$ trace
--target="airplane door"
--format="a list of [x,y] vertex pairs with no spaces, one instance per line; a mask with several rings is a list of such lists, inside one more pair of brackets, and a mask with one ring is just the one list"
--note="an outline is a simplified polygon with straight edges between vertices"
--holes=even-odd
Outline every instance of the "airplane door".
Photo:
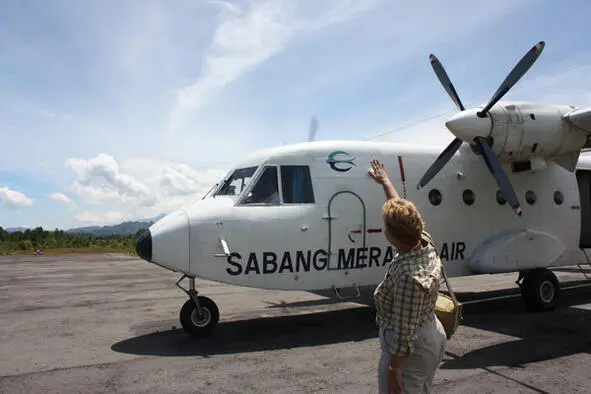
[[[349,280],[348,275],[350,270],[362,268],[365,266],[362,259],[358,258],[356,248],[365,248],[366,242],[366,209],[363,201],[356,193],[349,191],[340,191],[332,196],[328,203],[329,225],[329,235],[328,239],[329,243],[328,247],[329,255],[328,269],[333,275],[335,281],[334,286],[340,286],[354,284],[355,280],[355,274]],[[361,261],[358,267],[358,261]]]
[[591,171],[586,171],[580,170],[576,172],[577,181],[580,195],[581,219],[580,248],[591,248]]

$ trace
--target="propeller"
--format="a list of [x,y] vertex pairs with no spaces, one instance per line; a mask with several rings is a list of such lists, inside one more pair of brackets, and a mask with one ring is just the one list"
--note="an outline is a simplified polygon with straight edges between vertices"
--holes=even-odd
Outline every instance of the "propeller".
[[475,141],[483,155],[486,164],[489,170],[495,179],[505,198],[518,216],[522,215],[521,207],[513,187],[505,172],[500,165],[497,159],[486,140],[482,137],[476,137]]
[[515,66],[493,95],[486,106],[482,110],[477,113],[477,117],[485,117],[492,106],[498,102],[521,78],[532,66],[541,54],[545,46],[544,41],[540,41],[529,50]]
[[438,157],[435,161],[429,168],[420,180],[417,186],[417,189],[424,187],[443,167],[451,158],[459,148],[463,142],[462,140],[456,137],[444,150]]
[[318,128],[318,121],[316,116],[314,115],[313,115],[310,120],[309,129],[308,140],[309,142],[314,141],[315,136]]
[[437,57],[433,53],[429,57],[432,67],[436,75],[446,91],[450,96],[460,111],[464,111],[465,109],[457,93],[446,72]]
[[529,50],[513,68],[482,110],[478,111],[465,109],[455,88],[438,58],[432,53],[429,57],[431,65],[442,86],[460,111],[445,124],[456,137],[437,158],[434,163],[430,166],[417,185],[417,189],[424,187],[445,165],[461,146],[465,142],[478,147],[491,173],[495,179],[505,197],[517,215],[521,216],[522,211],[514,190],[508,178],[491,149],[486,138],[490,132],[490,120],[484,120],[493,106],[513,87],[538,59],[545,46],[544,42],[540,41]]

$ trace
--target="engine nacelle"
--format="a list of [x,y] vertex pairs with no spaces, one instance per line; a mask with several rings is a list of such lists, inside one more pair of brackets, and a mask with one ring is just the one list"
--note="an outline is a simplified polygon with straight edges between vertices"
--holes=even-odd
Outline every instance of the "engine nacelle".
[[563,119],[564,115],[572,111],[575,107],[527,103],[506,102],[497,104],[489,113],[491,120],[491,135],[493,139],[492,151],[498,155],[500,161],[506,162],[533,161],[544,159],[553,159],[569,153],[577,152],[585,145],[587,138],[587,133]]

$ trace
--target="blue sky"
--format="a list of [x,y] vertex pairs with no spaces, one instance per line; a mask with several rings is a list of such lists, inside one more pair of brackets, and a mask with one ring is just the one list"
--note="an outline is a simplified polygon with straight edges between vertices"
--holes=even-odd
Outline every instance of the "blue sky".
[[[67,228],[91,224],[111,224],[130,219],[151,217],[199,198],[237,160],[256,149],[306,140],[310,116],[315,113],[320,123],[316,139],[369,139],[392,130],[382,138],[445,145],[453,138],[442,122],[457,110],[437,80],[427,59],[430,52],[440,58],[465,105],[481,104],[490,97],[515,63],[537,42],[544,39],[546,47],[539,60],[505,98],[591,106],[591,48],[586,37],[591,10],[583,0],[568,3],[500,0],[495,2],[445,1],[394,2],[386,0],[121,1],[85,2],[51,0],[26,2],[5,0],[0,17],[0,226],[37,226]],[[438,115],[432,119],[407,128],[401,127]]]

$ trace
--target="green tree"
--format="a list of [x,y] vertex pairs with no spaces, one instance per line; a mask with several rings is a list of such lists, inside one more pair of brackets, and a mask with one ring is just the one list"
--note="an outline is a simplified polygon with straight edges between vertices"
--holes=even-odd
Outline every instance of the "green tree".
[[30,240],[26,239],[18,242],[18,246],[20,250],[29,250],[33,248],[32,242]]

